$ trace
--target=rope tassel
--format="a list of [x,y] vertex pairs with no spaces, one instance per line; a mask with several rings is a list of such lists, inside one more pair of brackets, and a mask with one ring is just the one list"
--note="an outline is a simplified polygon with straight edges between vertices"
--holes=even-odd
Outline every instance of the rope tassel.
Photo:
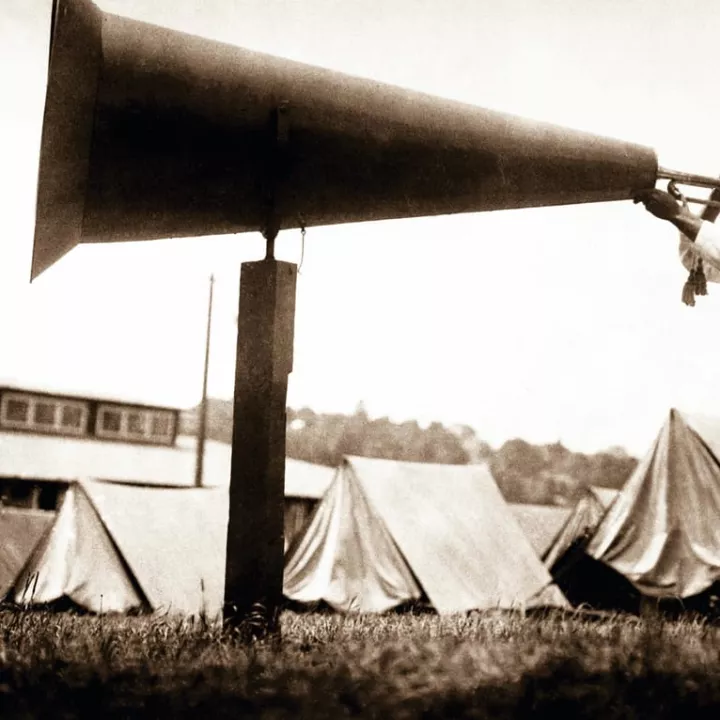
[[[707,278],[704,270],[702,257],[696,256],[690,269],[688,277],[683,287],[682,294],[682,302],[691,307],[695,307],[695,296],[707,296]],[[686,211],[688,208],[688,199],[679,191],[673,179],[668,183],[668,191],[674,198],[680,202]],[[713,217],[708,217],[706,213],[707,209],[699,219],[713,222],[717,216],[716,212]],[[683,240],[690,241],[681,234],[681,257],[683,253]],[[717,191],[712,191],[717,194]]]
[[690,270],[688,278],[683,286],[682,295],[682,302],[686,305],[693,307],[695,306],[695,283],[696,273],[694,268]]
[[703,266],[702,260],[698,259],[697,263],[691,268],[687,279],[683,287],[682,296],[683,303],[691,307],[695,307],[695,296],[707,296],[707,281]]
[[695,286],[695,295],[700,296],[707,296],[707,282],[703,266],[702,260],[699,260],[695,270],[695,276],[694,280]]

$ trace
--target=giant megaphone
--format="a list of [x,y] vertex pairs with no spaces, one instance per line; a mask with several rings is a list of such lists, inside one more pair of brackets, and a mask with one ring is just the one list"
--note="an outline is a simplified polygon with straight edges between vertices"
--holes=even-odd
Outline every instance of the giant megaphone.
[[649,148],[503,114],[285,60],[103,13],[87,0],[55,0],[53,13],[49,76],[42,141],[32,276],[36,276],[79,242],[103,242],[206,235],[430,215],[626,199],[656,184],[657,155]]

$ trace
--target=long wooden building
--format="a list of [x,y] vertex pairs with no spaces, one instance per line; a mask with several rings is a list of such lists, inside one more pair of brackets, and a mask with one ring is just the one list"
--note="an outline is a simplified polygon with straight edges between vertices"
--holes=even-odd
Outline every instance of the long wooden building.
[[[90,480],[110,481],[138,486],[190,487],[194,486],[197,451],[197,438],[179,434],[181,408],[151,405],[114,398],[50,392],[6,384],[0,384],[0,596],[17,574],[34,546],[52,524],[68,488],[79,482]],[[286,469],[285,540],[287,548],[304,527],[318,501],[332,481],[334,469],[288,459]],[[231,447],[227,444],[209,440],[205,442],[203,486],[226,489],[230,479]],[[143,494],[139,492],[125,496],[141,498]]]

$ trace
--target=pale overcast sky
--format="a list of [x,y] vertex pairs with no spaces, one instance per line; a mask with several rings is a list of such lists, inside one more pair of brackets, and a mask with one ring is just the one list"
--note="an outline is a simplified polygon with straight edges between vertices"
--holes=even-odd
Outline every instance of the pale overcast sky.
[[[720,415],[719,285],[690,309],[679,302],[686,274],[678,262],[676,232],[628,202],[309,229],[298,288],[295,369],[290,381],[289,404],[324,411],[351,411],[361,399],[373,415],[468,423],[493,446],[515,436],[538,442],[559,441],[584,452],[621,444],[637,455],[645,451],[670,407]],[[716,90],[720,11],[713,0],[677,3],[660,0],[343,0],[98,0],[104,10],[290,58],[479,105],[653,146],[663,166],[712,175],[720,174],[720,96]],[[210,386],[213,395],[229,397],[232,393],[239,262],[262,256],[263,242],[253,235],[76,248],[31,286],[27,283],[33,231],[37,159],[44,97],[50,0],[3,0],[0,10],[0,193],[4,223],[0,254],[0,379],[191,406],[200,395],[208,274],[218,275]],[[282,233],[279,256],[299,259],[299,231]]]

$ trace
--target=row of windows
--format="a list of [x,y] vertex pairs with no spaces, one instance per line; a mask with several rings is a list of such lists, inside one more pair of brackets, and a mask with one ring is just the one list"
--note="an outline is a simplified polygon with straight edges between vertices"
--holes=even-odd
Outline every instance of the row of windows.
[[174,414],[168,411],[127,408],[121,408],[101,406],[98,415],[96,426],[96,434],[101,437],[117,439],[145,440],[159,442],[167,442],[172,440],[174,428]]
[[[18,393],[4,393],[0,405],[0,424],[7,428],[33,431],[50,432],[68,435],[82,436],[88,434],[90,408],[87,403],[80,401],[39,397]],[[170,411],[99,404],[93,433],[100,438],[154,442],[167,444],[173,441],[175,414]]]
[[46,399],[12,393],[4,394],[0,406],[0,419],[5,427],[20,429],[51,431],[77,435],[82,435],[86,432],[88,413],[87,405],[78,401]]

